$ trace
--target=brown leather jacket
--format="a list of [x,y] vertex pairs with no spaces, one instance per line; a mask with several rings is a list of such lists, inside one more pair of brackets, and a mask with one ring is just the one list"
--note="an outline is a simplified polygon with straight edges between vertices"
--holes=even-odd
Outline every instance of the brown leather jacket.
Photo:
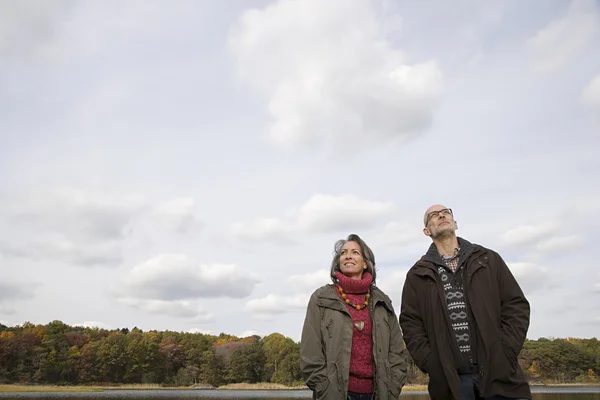
[[[519,365],[517,357],[521,350],[529,326],[530,306],[517,282],[500,255],[493,251],[459,238],[461,246],[472,246],[472,251],[466,260],[464,285],[468,308],[471,315],[471,329],[476,329],[476,341],[475,346],[479,372],[479,388],[483,397],[498,395],[514,398],[531,398],[529,386]],[[454,337],[450,333],[449,318],[441,280],[434,263],[423,256],[407,273],[402,296],[400,321],[406,345],[417,366],[430,377],[429,391],[431,399],[462,399],[460,383],[452,350]]]

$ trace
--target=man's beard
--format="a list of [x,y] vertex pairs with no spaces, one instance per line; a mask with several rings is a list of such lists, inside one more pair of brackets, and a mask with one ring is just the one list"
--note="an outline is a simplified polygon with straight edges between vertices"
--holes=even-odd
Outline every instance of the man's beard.
[[454,235],[456,230],[452,228],[454,227],[447,226],[449,227],[446,227],[440,231],[436,232],[431,235],[432,239],[442,239],[446,237],[450,237]]

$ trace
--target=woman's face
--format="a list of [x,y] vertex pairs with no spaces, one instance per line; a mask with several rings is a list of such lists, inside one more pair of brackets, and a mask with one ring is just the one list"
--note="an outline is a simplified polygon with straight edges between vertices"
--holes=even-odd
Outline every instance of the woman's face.
[[351,241],[349,241],[344,244],[340,253],[340,268],[342,273],[348,277],[353,279],[360,280],[364,271],[366,268],[366,264],[360,247],[358,243]]

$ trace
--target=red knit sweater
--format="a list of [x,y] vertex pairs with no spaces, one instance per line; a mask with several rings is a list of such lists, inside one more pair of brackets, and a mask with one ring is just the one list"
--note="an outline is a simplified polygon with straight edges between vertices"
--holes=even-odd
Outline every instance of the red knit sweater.
[[[348,391],[359,393],[373,393],[373,382],[374,366],[372,354],[372,323],[368,306],[360,311],[349,305],[346,305],[351,316],[354,327],[353,330]],[[372,275],[367,272],[363,273],[362,280],[354,280],[347,277],[340,272],[336,272],[336,276],[338,280],[336,287],[340,284],[347,297],[354,305],[363,305],[365,300],[365,296],[369,291],[370,286],[372,282]],[[363,323],[362,330],[358,329]],[[341,296],[339,290],[336,292]]]

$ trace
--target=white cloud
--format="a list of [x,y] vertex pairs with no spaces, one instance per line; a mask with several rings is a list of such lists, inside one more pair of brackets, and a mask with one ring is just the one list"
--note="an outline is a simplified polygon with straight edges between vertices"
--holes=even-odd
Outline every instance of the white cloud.
[[52,259],[80,266],[110,265],[115,266],[119,264],[122,258],[123,243],[132,228],[134,220],[144,209],[146,202],[142,197],[136,194],[117,195],[106,192],[65,189],[42,194],[36,193],[28,193],[5,198],[6,206],[0,215],[11,226],[10,230],[0,231],[0,251],[7,256],[44,260]]
[[541,288],[550,283],[550,276],[547,268],[541,266],[535,263],[518,262],[516,263],[507,263],[509,267],[525,294],[529,294]]
[[231,225],[231,234],[236,238],[242,240],[247,240],[251,242],[261,242],[266,241],[281,244],[291,244],[295,242],[289,235],[291,232],[290,227],[283,221],[276,218],[259,218],[245,222],[238,222]]
[[558,233],[562,225],[558,223],[542,223],[540,224],[522,225],[507,231],[501,236],[501,242],[507,246],[513,246],[519,248],[525,248],[529,251],[533,251],[533,253],[545,254],[568,251],[572,251],[581,247],[584,245],[584,240],[580,235],[574,234],[564,234]]
[[15,282],[7,281],[6,275],[0,283],[0,302],[12,301],[17,300],[26,299],[34,297],[34,289],[40,284],[29,282],[30,283],[19,282]]
[[113,194],[98,191],[75,189],[60,189],[40,196],[39,193],[29,193],[21,197],[13,199],[14,203],[10,209],[9,218],[16,223],[33,225],[37,229],[46,232],[59,232],[66,237],[72,239],[100,240],[111,239],[123,236],[136,213],[140,212],[146,204],[146,200],[138,194]]
[[0,2],[0,52],[3,56],[24,57],[34,56],[46,51],[60,25],[68,18],[69,12],[74,3],[70,0],[57,0],[49,2],[42,0],[24,0],[16,2]]
[[313,290],[326,284],[331,283],[330,271],[323,269],[312,273],[308,273],[301,275],[293,275],[288,278],[288,281],[294,289],[303,291],[306,290]]
[[551,237],[546,240],[542,241],[538,244],[537,249],[544,252],[557,252],[572,251],[583,246],[584,242],[580,235],[567,235],[565,236],[561,236]]
[[127,297],[123,297],[118,299],[119,302],[128,306],[145,311],[151,314],[160,314],[175,317],[188,318],[192,319],[196,322],[210,322],[214,321],[214,316],[212,313],[204,311],[203,309],[193,302],[184,300],[151,300]]
[[110,326],[104,323],[96,321],[82,321],[84,322],[71,324],[73,326],[79,326],[89,328],[96,328],[109,330],[112,329]]
[[245,308],[260,319],[269,319],[276,315],[305,309],[309,299],[308,295],[283,296],[272,294],[270,294],[265,297],[258,299],[253,299],[248,301]]
[[122,261],[122,243],[119,241],[104,241],[99,243],[83,244],[73,242],[59,235],[40,235],[40,237],[31,242],[0,242],[0,249],[5,255],[13,257],[31,259],[39,261],[50,259],[60,261],[71,265],[82,266],[92,266],[101,265],[116,266]]
[[36,282],[21,282],[13,281],[6,275],[0,283],[0,315],[14,315],[17,311],[14,303],[20,300],[30,299],[35,297],[35,289],[40,285]]
[[293,232],[328,233],[346,231],[368,230],[390,215],[394,208],[391,202],[381,202],[363,199],[353,195],[344,195],[336,196],[315,194],[304,204],[296,209],[292,209],[284,219],[272,218],[260,218],[245,222],[234,223],[230,228],[230,234],[237,239],[256,241],[269,241],[284,244],[296,243],[292,237]]
[[[70,188],[51,191],[42,195],[30,193],[6,196],[6,208],[0,212],[0,218],[4,218],[13,228],[5,231],[0,230],[0,252],[6,256],[42,261],[54,260],[77,266],[89,267],[96,266],[110,266],[115,267],[121,265],[125,244],[138,230],[162,231],[166,230],[184,233],[203,226],[195,211],[196,206],[193,198],[185,197],[172,199],[161,203],[153,204],[143,196],[135,193],[118,194],[108,191],[77,189]],[[152,225],[144,225],[139,222],[149,221]]]
[[261,10],[255,9],[246,11],[240,19],[237,28],[230,37],[230,47],[235,55],[239,74],[269,98],[269,111],[273,119],[269,134],[274,141],[287,146],[307,145],[327,139],[336,141],[336,147],[359,149],[362,145],[387,142],[396,139],[405,140],[427,129],[432,122],[434,110],[442,89],[442,74],[435,61],[410,64],[404,54],[392,46],[385,36],[385,23],[376,13],[368,0],[345,1],[341,0],[322,1],[316,0],[281,0]]
[[379,234],[374,238],[373,245],[375,247],[395,247],[420,242],[423,238],[423,234],[418,227],[392,221],[386,224]]
[[[385,279],[381,279],[381,276],[377,281],[377,286],[381,288],[385,293],[391,296],[390,294],[393,293],[401,292],[404,285],[405,280],[408,269],[397,269],[385,276]],[[395,304],[397,303],[397,299],[393,299]]]
[[208,335],[212,335],[212,331],[199,328],[192,328],[187,331],[187,333],[200,334]]
[[528,245],[542,239],[555,232],[559,228],[553,224],[540,224],[538,225],[522,225],[509,230],[502,235],[501,240],[505,245],[516,246]]
[[195,212],[196,206],[194,199],[189,197],[181,197],[157,204],[154,208],[154,215],[167,227],[181,233],[185,233],[198,227],[202,227],[202,222]]
[[257,331],[251,330],[247,330],[243,332],[237,337],[242,338],[249,337],[254,335],[261,336]]
[[[193,258],[183,254],[161,254],[133,267],[126,275],[116,290],[123,297],[131,297],[148,300],[170,301],[220,297],[243,298],[251,294],[258,279],[250,272],[234,264],[202,264]],[[161,308],[163,303],[148,303],[146,308]]]
[[583,90],[581,96],[582,101],[589,106],[594,110],[600,115],[600,73],[595,76]]
[[328,195],[315,194],[298,210],[297,217],[298,228],[310,232],[332,232],[348,230],[354,230],[369,229],[377,222],[383,218],[389,216],[393,208],[393,204],[367,200],[351,195],[332,196]]
[[600,18],[598,14],[597,2],[593,0],[573,0],[566,15],[560,19],[551,22],[543,29],[537,32],[535,36],[528,40],[528,44],[534,54],[536,69],[552,72],[560,69],[570,62],[590,44],[599,31]]

